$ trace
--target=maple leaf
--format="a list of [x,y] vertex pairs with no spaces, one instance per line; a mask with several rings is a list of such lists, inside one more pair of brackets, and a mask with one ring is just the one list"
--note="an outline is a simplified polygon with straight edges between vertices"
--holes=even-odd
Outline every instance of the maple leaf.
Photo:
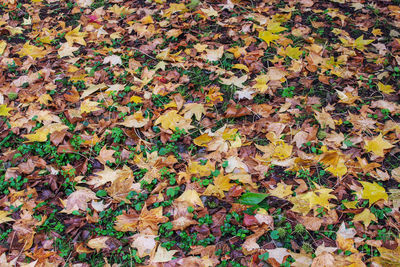
[[37,47],[33,45],[29,44],[29,41],[25,43],[23,47],[18,53],[21,56],[30,56],[34,59],[38,58],[42,58],[48,54],[48,51],[46,50],[42,47]]
[[138,228],[139,230],[148,228],[152,229],[156,234],[158,230],[158,224],[167,222],[169,220],[167,216],[163,216],[163,208],[162,206],[149,210],[148,210],[146,205],[144,205],[144,206],[139,217],[139,221]]
[[139,192],[141,191],[136,188],[135,187],[135,180],[133,176],[132,170],[128,169],[130,168],[126,166],[124,166],[123,170],[118,171],[118,177],[112,182],[111,186],[106,188],[106,190],[109,196],[113,198],[114,202],[118,203],[122,201],[127,202],[125,203],[130,203],[130,201],[126,198],[132,190],[133,191]]
[[104,165],[104,170],[94,173],[97,175],[95,176],[91,176],[89,181],[86,182],[86,184],[95,186],[93,187],[95,188],[104,185],[109,182],[114,182],[118,177],[120,173],[117,171],[112,170],[111,168],[106,165]]
[[323,109],[322,108],[322,112],[314,111],[315,112],[315,116],[317,120],[324,129],[327,125],[328,126],[332,129],[335,129],[335,123],[330,114],[328,113]]
[[366,228],[370,225],[371,221],[375,221],[376,223],[377,219],[376,216],[372,213],[371,213],[369,209],[365,208],[361,213],[355,215],[353,219],[354,222],[361,221],[362,221]]
[[193,138],[193,143],[197,145],[198,146],[208,147],[207,146],[207,145],[213,138],[206,133],[204,134],[203,134],[199,136],[194,139]]
[[195,161],[190,161],[188,164],[187,171],[191,174],[201,176],[199,177],[209,176],[214,169],[215,169],[213,164],[209,161],[204,165],[201,165],[199,162]]
[[92,5],[94,0],[76,0],[78,5],[79,6],[84,8],[89,7]]
[[159,263],[168,262],[172,260],[173,256],[178,250],[168,250],[160,245],[159,245],[155,254],[150,260],[154,263]]
[[361,51],[363,51],[365,48],[365,46],[373,42],[374,40],[370,39],[372,40],[364,40],[363,38],[364,36],[362,35],[356,39],[354,43],[354,47]]
[[378,85],[378,89],[382,92],[387,94],[391,94],[392,93],[396,91],[392,88],[392,86],[390,85],[384,85],[383,83],[379,82],[378,81],[377,87]]
[[103,63],[104,64],[110,63],[111,66],[118,65],[122,65],[122,60],[120,56],[114,55],[110,55],[112,56],[108,56],[104,58]]
[[271,260],[276,261],[279,265],[283,264],[288,256],[290,256],[288,249],[284,248],[276,248],[274,249],[267,249],[269,256],[268,262],[271,262]]
[[77,211],[84,211],[88,208],[88,204],[87,203],[92,200],[97,199],[96,195],[94,192],[87,188],[81,187],[76,187],[77,190],[70,194],[66,200],[61,200],[65,208],[61,211],[68,214],[72,214],[72,212]]
[[270,31],[260,31],[259,34],[259,38],[266,42],[269,46],[271,42],[275,43],[274,41],[279,39],[281,37],[278,35],[274,34]]
[[281,26],[281,23],[276,21],[270,21],[267,25],[267,30],[271,32],[272,33],[279,33],[283,31],[287,30],[287,28]]
[[238,100],[247,99],[249,100],[253,99],[253,94],[256,92],[251,89],[247,87],[242,90],[237,90],[235,93],[235,95],[237,95]]
[[326,152],[322,154],[319,160],[327,166],[329,166],[324,170],[326,170],[330,172],[334,175],[340,177],[341,177],[346,174],[348,170],[345,164],[346,160],[340,152],[334,151],[326,151]]
[[135,213],[129,214],[128,215],[125,211],[123,214],[117,216],[116,219],[114,227],[117,231],[125,232],[132,231],[136,231],[139,221],[139,215]]
[[142,111],[137,111],[139,112],[135,112],[133,115],[127,116],[124,118],[124,122],[123,122],[119,124],[129,128],[140,128],[144,126],[149,122],[149,118],[144,118],[143,115]]
[[206,49],[204,50],[208,53],[205,55],[205,59],[206,59],[212,62],[214,61],[218,61],[223,55],[224,51],[224,47],[221,45],[218,49],[214,50],[210,49]]
[[115,163],[115,158],[112,157],[115,152],[115,150],[107,150],[105,144],[102,149],[101,148],[99,155],[95,158],[98,160],[103,164],[105,165],[107,162],[108,160],[111,163]]
[[331,208],[332,204],[328,203],[330,199],[338,199],[333,195],[329,193],[333,191],[334,190],[327,188],[322,188],[318,189],[313,191],[314,192],[309,192],[305,194],[305,198],[309,200],[310,206],[312,208],[313,208],[317,205],[319,205],[329,210]]
[[277,184],[276,188],[272,189],[271,189],[267,192],[272,196],[278,197],[279,198],[283,198],[283,199],[287,197],[288,196],[292,195],[293,191],[290,189],[292,189],[292,185],[287,185],[284,183],[281,182]]
[[241,77],[232,76],[232,77],[228,79],[222,78],[220,78],[222,84],[229,85],[234,85],[240,88],[242,88],[244,87],[243,83],[248,79],[248,76],[246,75],[244,75]]
[[9,211],[0,210],[0,224],[7,222],[13,221],[15,220],[9,217],[6,217],[11,214]]
[[398,246],[394,249],[390,249],[383,247],[379,247],[377,248],[379,252],[380,256],[378,257],[374,257],[372,258],[372,262],[379,264],[382,266],[389,267],[393,267],[400,266],[400,246]]
[[101,103],[99,103],[95,101],[91,101],[88,99],[87,99],[82,102],[81,101],[80,112],[81,114],[86,113],[88,113],[100,110],[101,108],[97,106]]
[[3,40],[1,41],[0,42],[0,55],[1,57],[4,52],[7,46],[7,42]]
[[304,216],[308,214],[309,213],[311,209],[310,204],[310,202],[307,195],[305,194],[299,194],[294,197],[289,198],[289,200],[293,205],[293,207],[291,209],[292,211],[300,213]]
[[166,112],[158,118],[157,119],[154,123],[155,125],[160,124],[161,124],[161,127],[165,129],[170,129],[174,131],[176,130],[177,124],[179,122],[183,120],[184,118],[180,115],[179,115],[177,110],[171,110]]
[[225,197],[225,195],[224,191],[228,191],[229,189],[235,185],[236,184],[230,183],[231,179],[230,180],[229,176],[223,174],[223,170],[221,170],[220,174],[216,177],[214,178],[213,183],[214,184],[209,184],[203,194],[203,195],[210,196],[215,196],[221,199]]
[[363,187],[362,193],[361,194],[361,198],[370,200],[369,201],[369,206],[382,199],[386,201],[388,200],[388,195],[383,187],[378,184],[375,182],[372,183],[360,181]]
[[1,106],[0,104],[0,116],[6,116],[6,117],[10,116],[9,111],[13,109],[14,108],[8,108],[6,104],[2,104]]
[[70,31],[65,34],[65,38],[70,46],[73,46],[74,43],[77,43],[81,45],[86,46],[86,43],[84,39],[87,35],[87,33],[85,32],[79,32],[81,28],[81,25],[78,25],[78,26],[71,31]]
[[137,249],[137,253],[139,257],[144,257],[150,255],[155,248],[157,243],[156,243],[155,239],[157,236],[155,235],[143,233],[138,233],[134,235],[130,238],[134,241],[131,244],[132,247]]
[[187,103],[189,104],[185,104],[185,106],[182,112],[184,113],[184,118],[189,119],[191,119],[193,115],[194,115],[197,121],[200,121],[202,115],[205,114],[205,109],[203,104],[195,103]]
[[223,11],[225,9],[232,10],[234,7],[234,3],[231,2],[231,0],[227,0],[226,3],[227,4],[219,4],[220,7],[221,5],[221,11]]
[[364,149],[368,152],[373,152],[376,156],[383,157],[384,155],[384,150],[387,149],[394,147],[392,144],[387,141],[383,139],[382,133],[379,134],[379,135],[371,140],[369,140],[365,141]]
[[203,12],[209,17],[213,16],[218,17],[219,15],[217,11],[213,9],[213,7],[211,6],[207,9],[201,8],[200,10]]
[[61,131],[68,128],[69,127],[61,123],[53,123],[44,126],[36,130],[35,133],[31,134],[27,134],[23,136],[28,139],[28,142],[43,142],[47,141],[47,136],[57,131]]
[[267,83],[268,83],[269,79],[267,75],[263,74],[265,75],[258,75],[255,79],[256,83],[257,84],[253,85],[253,89],[254,88],[261,93],[263,93],[267,91],[269,87]]
[[107,236],[101,236],[99,237],[90,239],[87,244],[88,246],[89,247],[96,250],[98,252],[102,249],[108,248],[108,246],[106,242],[111,238]]
[[196,190],[191,189],[187,189],[182,195],[175,200],[176,202],[180,202],[185,203],[189,206],[196,207],[196,205],[202,207],[204,207],[204,205],[199,196]]
[[293,59],[299,59],[300,57],[303,53],[303,51],[301,51],[299,47],[296,47],[288,46],[285,51],[284,54],[289,57]]
[[64,43],[63,43],[58,51],[58,53],[61,58],[69,56],[74,57],[73,51],[74,52],[75,52],[79,50],[79,47],[75,47],[71,46],[68,42]]

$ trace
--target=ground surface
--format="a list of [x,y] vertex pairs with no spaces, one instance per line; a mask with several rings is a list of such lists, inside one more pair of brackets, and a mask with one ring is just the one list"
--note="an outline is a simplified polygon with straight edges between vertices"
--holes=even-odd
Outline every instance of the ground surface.
[[48,0],[0,0],[0,266],[99,266],[118,264],[122,266],[352,266],[400,266],[399,230],[400,182],[399,156],[400,118],[399,87],[400,69],[400,1],[357,1],[343,0],[321,1],[194,1]]

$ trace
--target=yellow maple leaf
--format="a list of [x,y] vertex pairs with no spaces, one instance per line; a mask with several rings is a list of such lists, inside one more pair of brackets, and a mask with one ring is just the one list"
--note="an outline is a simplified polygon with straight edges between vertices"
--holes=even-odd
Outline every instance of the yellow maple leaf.
[[317,205],[319,205],[329,210],[330,210],[331,206],[333,205],[329,203],[330,198],[331,199],[338,199],[333,195],[329,193],[333,191],[334,190],[327,188],[322,188],[312,192],[308,192],[305,194],[307,199],[308,199],[310,204],[310,208],[314,208]]
[[362,35],[356,39],[354,43],[354,47],[359,50],[362,51],[365,49],[365,46],[373,42],[375,40],[369,39],[371,40],[365,40],[363,39],[363,35]]
[[144,17],[140,20],[141,23],[146,25],[147,24],[153,24],[154,22],[154,20],[153,20],[151,15],[148,15]]
[[143,103],[143,98],[142,98],[138,96],[135,96],[135,95],[131,97],[130,100],[132,102],[137,103],[135,104]]
[[283,31],[287,30],[287,28],[283,27],[279,24],[281,24],[280,22],[272,21],[267,25],[267,30],[271,32],[272,33],[279,33]]
[[20,55],[21,56],[30,56],[34,59],[39,58],[41,58],[47,55],[49,53],[42,47],[37,47],[33,45],[29,44],[29,42],[26,42],[23,47],[19,52],[16,53]]
[[274,148],[274,151],[272,156],[277,158],[281,160],[288,158],[292,154],[293,146],[285,143],[284,141],[280,140],[281,141],[277,141]]
[[376,182],[372,182],[374,183],[360,181],[363,187],[362,193],[361,194],[361,198],[370,200],[369,201],[369,206],[382,199],[387,201],[388,199],[388,195],[383,187],[378,184]]
[[86,113],[88,113],[96,111],[102,109],[98,107],[99,103],[95,101],[90,101],[88,98],[81,103],[80,110],[80,112],[81,114]]
[[9,111],[13,109],[14,108],[8,108],[6,104],[2,104],[1,106],[0,104],[0,116],[8,116],[6,117],[10,116]]
[[199,146],[207,147],[207,145],[213,138],[206,133],[204,134],[203,134],[199,136],[193,140],[194,144],[197,144],[195,145]]
[[355,201],[348,201],[346,202],[342,201],[342,204],[348,209],[354,209],[358,208],[355,206],[358,204],[358,200],[353,200]]
[[249,72],[249,70],[247,66],[243,64],[234,64],[232,67],[232,68],[237,69],[243,70],[247,72]]
[[327,151],[323,154],[322,154],[319,160],[327,166],[328,166],[325,170],[330,172],[334,175],[338,177],[341,177],[347,173],[347,168],[345,164],[346,160],[343,156],[343,154],[339,152],[335,151]]
[[235,185],[236,184],[230,183],[231,179],[221,171],[219,175],[215,178],[213,182],[215,184],[209,184],[203,194],[203,195],[210,196],[215,196],[219,198],[220,199],[224,197],[225,196],[224,191],[228,191],[229,189]]
[[395,92],[395,91],[392,87],[391,85],[384,85],[383,83],[379,82],[377,85],[379,90],[384,93],[389,94]]
[[157,124],[161,124],[161,127],[165,129],[170,129],[174,131],[175,131],[177,126],[176,126],[178,122],[182,121],[184,118],[180,115],[179,115],[177,110],[172,110],[166,112],[157,119],[154,124],[157,125]]
[[43,94],[38,98],[38,102],[43,105],[48,105],[51,100],[52,102],[52,97],[48,94]]
[[376,223],[377,219],[376,216],[372,213],[371,213],[369,209],[365,208],[361,213],[355,215],[353,219],[353,223],[354,222],[362,221],[366,228],[370,225],[371,221],[375,221]]
[[163,15],[163,17],[165,17],[169,18],[172,14],[179,12],[184,12],[188,10],[186,7],[187,6],[183,3],[175,4],[177,3],[171,3],[168,9],[166,9]]
[[263,31],[259,32],[259,38],[263,40],[264,40],[269,46],[271,42],[275,43],[274,41],[279,39],[280,38],[279,35],[274,34],[270,31]]
[[200,198],[198,192],[192,189],[187,189],[182,195],[175,200],[177,202],[182,202],[187,204],[187,205],[195,207],[196,205],[202,207],[204,207],[204,205]]
[[292,195],[293,191],[292,190],[292,185],[288,185],[284,183],[281,182],[277,184],[277,187],[271,190],[269,190],[269,194],[272,196],[278,197],[279,198],[283,198],[283,199],[287,197],[288,196]]
[[7,216],[11,214],[10,212],[6,211],[0,210],[0,224],[7,222],[14,221],[14,219],[7,217]]
[[209,160],[205,165],[201,165],[199,162],[195,161],[190,161],[188,164],[187,170],[190,174],[197,175],[200,177],[207,176],[209,176],[214,169],[215,169],[211,162]]
[[377,248],[381,256],[372,258],[372,261],[381,265],[382,266],[391,267],[400,266],[400,246],[397,246],[397,248],[393,250],[385,248],[386,247],[379,247]]
[[379,36],[383,34],[381,30],[382,29],[376,28],[372,30],[371,33],[375,36]]
[[129,7],[123,6],[122,7],[115,4],[115,5],[109,8],[110,11],[114,13],[114,15],[119,16],[125,16],[133,12],[132,9],[127,8]]
[[255,78],[256,84],[252,87],[256,89],[261,93],[263,93],[267,91],[269,87],[267,83],[268,83],[269,79],[267,75],[263,74],[265,75],[259,75]]
[[288,199],[293,205],[294,206],[290,209],[294,212],[297,212],[302,214],[303,216],[307,215],[310,211],[311,210],[309,198],[306,194],[299,194],[295,196]]
[[304,51],[301,51],[299,47],[296,47],[288,46],[285,51],[284,54],[289,57],[293,59],[299,59],[303,52]]
[[53,123],[44,126],[36,130],[35,133],[31,134],[27,134],[23,136],[29,140],[26,142],[43,142],[47,141],[47,135],[57,131],[61,131],[68,128],[67,126],[61,123]]
[[389,149],[395,146],[392,145],[392,144],[385,140],[384,140],[382,135],[381,132],[378,136],[371,140],[365,141],[364,149],[368,152],[372,152],[376,155],[380,157],[383,157],[384,155],[384,149]]
[[84,39],[87,35],[87,33],[85,32],[79,32],[80,28],[81,30],[81,25],[78,25],[76,28],[71,31],[67,33],[66,32],[65,38],[70,46],[71,46],[75,43],[77,43],[81,45],[86,46],[86,43]]
[[0,42],[0,57],[2,55],[7,45],[7,42],[3,40],[1,41]]

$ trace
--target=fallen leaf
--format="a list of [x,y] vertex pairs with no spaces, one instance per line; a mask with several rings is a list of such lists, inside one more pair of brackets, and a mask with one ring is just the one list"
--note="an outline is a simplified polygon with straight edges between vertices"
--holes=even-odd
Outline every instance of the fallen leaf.
[[366,228],[370,225],[371,221],[375,221],[376,223],[377,219],[376,216],[372,213],[371,213],[369,209],[365,208],[361,213],[355,215],[353,219],[354,222],[361,221],[362,221]]
[[7,217],[7,216],[11,214],[10,212],[2,210],[0,210],[0,224],[8,222],[15,221],[14,219]]
[[102,236],[100,237],[94,238],[89,240],[87,244],[88,246],[89,247],[96,250],[98,252],[103,249],[108,248],[108,245],[106,243],[109,239],[111,237],[106,236]]
[[179,202],[181,202],[186,204],[189,206],[195,207],[198,206],[203,208],[204,206],[204,205],[200,198],[198,193],[194,190],[192,189],[188,189],[190,190],[185,190],[185,192],[174,201]]
[[73,46],[74,43],[77,43],[81,45],[86,46],[86,43],[84,39],[87,35],[87,33],[85,32],[79,32],[81,28],[81,25],[78,25],[78,26],[71,31],[70,31],[65,34],[65,38],[70,46]]
[[388,200],[388,196],[384,188],[375,182],[371,183],[362,181],[359,182],[363,185],[363,189],[361,193],[361,198],[369,200],[369,206],[382,199],[386,201]]
[[371,140],[366,140],[365,142],[364,149],[368,152],[373,152],[376,156],[383,157],[384,155],[384,150],[387,149],[394,147],[392,144],[385,140],[383,138],[382,134],[379,134],[379,135]]
[[165,248],[159,245],[155,254],[153,258],[149,259],[154,263],[159,263],[168,262],[172,260],[173,256],[179,250],[169,250],[169,251]]

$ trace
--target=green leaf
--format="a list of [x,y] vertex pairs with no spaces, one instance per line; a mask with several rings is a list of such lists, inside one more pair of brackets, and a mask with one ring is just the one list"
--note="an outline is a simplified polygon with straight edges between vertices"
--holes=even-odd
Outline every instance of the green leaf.
[[279,234],[277,230],[273,230],[275,231],[271,231],[270,236],[271,238],[275,240],[279,239]]
[[259,193],[247,192],[242,195],[239,200],[240,203],[246,205],[256,205],[263,201],[268,195],[269,194]]
[[96,196],[99,197],[103,197],[107,196],[107,192],[104,190],[100,190],[96,192]]
[[269,253],[267,252],[264,253],[258,256],[260,260],[264,260],[264,261],[268,260],[269,256]]

